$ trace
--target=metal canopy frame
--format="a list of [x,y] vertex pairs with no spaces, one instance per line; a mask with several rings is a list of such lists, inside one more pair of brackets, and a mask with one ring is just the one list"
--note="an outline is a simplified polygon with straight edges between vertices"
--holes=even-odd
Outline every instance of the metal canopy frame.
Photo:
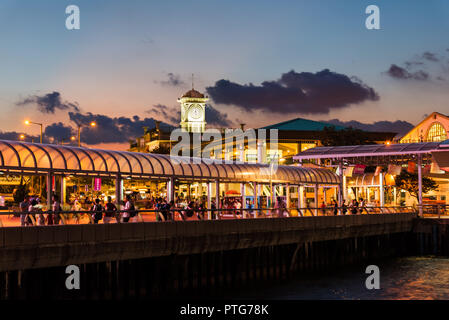
[[[392,163],[402,164],[412,160],[417,162],[418,176],[418,200],[419,212],[422,217],[423,211],[422,184],[422,166],[431,162],[433,153],[449,152],[449,140],[438,142],[428,142],[414,143],[392,144],[360,145],[352,146],[320,147],[313,148],[302,152],[292,158],[299,161],[316,159],[318,160],[327,159],[337,163],[340,168],[344,165],[363,163],[369,165],[384,165]],[[342,169],[339,173],[342,174]]]
[[329,147],[317,147],[301,152],[293,157],[294,160],[326,159],[340,159],[363,158],[379,158],[384,157],[389,160],[404,158],[408,159],[419,154],[430,154],[433,152],[446,151],[448,150],[441,150],[439,145],[443,142],[427,142],[425,143],[395,144],[387,145],[383,144],[369,145],[343,146]]
[[30,143],[15,141],[0,140],[0,170],[12,173],[27,174],[75,175],[92,176],[114,176],[165,180],[173,178],[196,181],[245,182],[304,184],[336,185],[340,183],[340,177],[328,169],[299,167],[295,166],[278,166],[276,173],[270,174],[270,165],[238,162],[230,163],[220,160],[178,157],[172,157],[168,155],[94,149],[77,147]]

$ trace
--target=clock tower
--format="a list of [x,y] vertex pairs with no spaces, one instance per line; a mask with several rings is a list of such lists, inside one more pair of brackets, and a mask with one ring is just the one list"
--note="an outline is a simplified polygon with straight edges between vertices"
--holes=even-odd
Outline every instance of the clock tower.
[[191,90],[185,93],[178,101],[181,105],[181,120],[180,125],[183,130],[190,132],[201,133],[205,131],[206,122],[205,119],[205,109],[208,98],[199,92],[193,89],[193,85]]

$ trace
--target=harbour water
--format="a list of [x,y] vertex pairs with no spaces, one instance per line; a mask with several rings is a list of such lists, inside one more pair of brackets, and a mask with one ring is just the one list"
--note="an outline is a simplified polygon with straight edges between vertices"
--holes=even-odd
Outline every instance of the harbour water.
[[384,300],[449,299],[449,258],[427,256],[423,257],[411,257],[397,258],[379,261],[374,261],[370,263],[378,266],[380,270],[380,290],[368,290],[365,286],[365,281],[369,274],[365,274],[365,269],[368,264],[352,266],[337,270],[329,270],[324,272],[304,274],[286,283],[267,287],[240,291],[237,298],[244,299],[305,300],[311,299],[336,300],[357,299],[368,300],[379,299]]

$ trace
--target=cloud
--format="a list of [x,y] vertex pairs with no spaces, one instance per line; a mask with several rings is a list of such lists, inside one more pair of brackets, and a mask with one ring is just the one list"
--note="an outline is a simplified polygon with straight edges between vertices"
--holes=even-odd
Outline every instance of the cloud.
[[394,64],[392,64],[389,69],[386,73],[388,75],[393,78],[402,80],[409,79],[417,80],[421,81],[425,81],[429,79],[429,75],[428,73],[421,70],[412,73],[401,67]]
[[356,78],[333,72],[326,69],[316,73],[303,72],[299,73],[292,71],[282,74],[280,79],[273,81],[265,81],[259,86],[251,84],[240,84],[223,79],[216,82],[214,86],[205,89],[216,104],[234,105],[246,111],[265,111],[283,114],[287,113],[318,114],[328,113],[332,110],[345,108],[352,104],[358,104],[367,101],[377,101],[379,97],[375,90]]
[[435,53],[434,53],[427,51],[423,53],[422,56],[423,59],[433,62],[439,62],[440,60]]
[[447,57],[445,52],[440,54],[428,51],[426,51],[421,54],[417,55],[412,59],[403,63],[403,67],[396,64],[391,64],[390,68],[383,73],[397,80],[408,80],[429,81],[433,79],[440,81],[445,81],[444,75],[447,74],[448,68],[446,59]]
[[394,121],[378,121],[370,124],[366,123],[362,123],[358,121],[353,120],[349,121],[341,121],[337,119],[331,119],[333,120],[323,121],[334,125],[338,125],[358,129],[365,131],[380,132],[393,132],[403,135],[410,131],[410,130],[414,128],[414,125],[406,121],[400,121],[402,120]]
[[35,95],[27,98],[15,104],[21,106],[25,106],[31,104],[35,104],[40,112],[50,114],[54,114],[56,110],[71,110],[77,112],[81,111],[77,103],[63,102],[61,96],[59,92],[55,91],[42,96]]
[[54,123],[50,125],[45,128],[45,137],[53,139],[55,141],[62,141],[62,140],[67,142],[70,141],[71,136],[75,134],[74,130],[71,126],[67,126],[62,123],[63,122],[57,122],[59,123]]
[[169,124],[174,126],[178,126],[180,121],[181,115],[180,108],[170,107],[160,104],[156,104],[148,110],[145,112],[153,116],[156,120],[163,121],[164,121]]
[[[132,118],[124,117],[110,117],[105,115],[88,113],[85,114],[73,112],[69,112],[69,117],[74,123],[83,125],[81,135],[81,141],[88,144],[109,143],[122,143],[143,135],[143,127],[155,128],[155,120],[152,118],[147,118],[141,119],[137,116],[133,116]],[[172,127],[163,121],[160,126],[168,130]],[[97,126],[93,128],[88,125],[93,121],[97,122]]]
[[166,76],[167,76],[167,80],[162,81],[158,82],[162,84],[162,85],[169,86],[177,87],[184,86],[185,84],[185,82],[181,80],[179,75],[176,75],[172,73],[167,73]]
[[221,112],[212,106],[210,105],[206,105],[205,114],[207,125],[209,127],[231,127],[235,124],[229,119],[227,114]]
[[[21,133],[15,131],[5,132],[0,131],[0,139],[3,140],[7,140],[18,141],[20,138]],[[31,139],[34,139],[35,143],[39,141],[39,136],[31,136],[25,135],[25,139],[24,140],[28,142],[31,142]]]

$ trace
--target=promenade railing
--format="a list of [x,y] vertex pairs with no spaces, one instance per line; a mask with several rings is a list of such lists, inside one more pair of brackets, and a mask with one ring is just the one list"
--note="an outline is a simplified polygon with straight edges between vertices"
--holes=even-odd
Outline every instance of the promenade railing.
[[[133,223],[140,222],[188,221],[195,220],[255,219],[260,218],[280,218],[314,216],[333,216],[359,214],[389,214],[406,213],[417,215],[418,211],[416,207],[412,206],[396,206],[382,207],[367,206],[363,207],[311,207],[299,208],[295,207],[287,208],[245,208],[193,209],[176,207],[169,210],[143,209],[137,209],[134,211],[135,215],[128,220]],[[101,219],[95,222],[95,215],[96,211],[84,210],[76,211],[72,210],[55,212],[49,211],[19,212],[21,211],[6,211],[0,212],[0,227],[17,226],[49,225],[49,221],[53,221],[50,225],[55,225],[55,221],[58,225],[77,224],[110,223],[124,223],[124,216],[134,215],[130,212],[125,210],[119,210],[112,212],[100,211],[98,217],[101,213]],[[444,210],[441,208],[426,207],[424,212],[436,212],[440,216],[449,213],[449,206],[445,206]],[[109,219],[105,219],[106,215],[109,215]],[[49,214],[52,219],[49,219]]]

